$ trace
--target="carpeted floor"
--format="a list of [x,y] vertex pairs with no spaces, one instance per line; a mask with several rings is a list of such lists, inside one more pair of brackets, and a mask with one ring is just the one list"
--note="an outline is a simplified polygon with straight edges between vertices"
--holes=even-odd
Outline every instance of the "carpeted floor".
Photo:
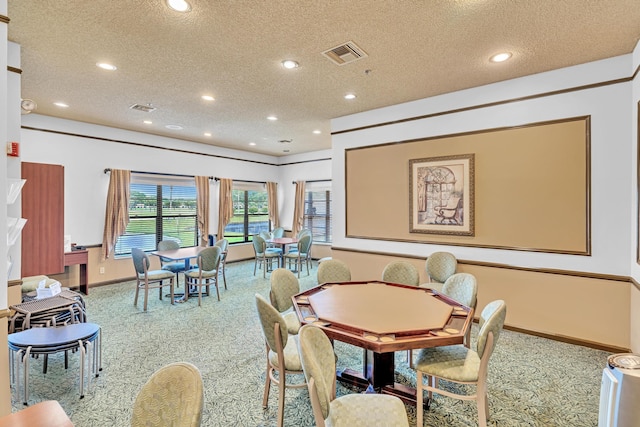
[[[93,288],[85,299],[90,322],[101,324],[103,335],[103,372],[92,384],[84,399],[79,399],[78,354],[71,355],[69,369],[65,371],[62,354],[50,356],[48,374],[43,374],[40,359],[30,364],[30,404],[51,399],[59,401],[77,427],[129,426],[134,397],[154,370],[174,361],[186,361],[198,366],[206,388],[202,426],[275,426],[277,411],[277,388],[272,386],[268,410],[262,409],[262,396],[265,374],[265,348],[254,305],[254,293],[268,296],[269,276],[263,280],[261,271],[254,277],[252,261],[229,264],[227,272],[228,290],[221,289],[221,302],[215,296],[204,298],[202,307],[198,307],[197,298],[171,307],[168,297],[160,302],[157,291],[151,292],[148,312],[133,306],[134,282],[129,282]],[[601,375],[609,353],[504,330],[490,364],[489,382],[490,426],[549,426],[576,427],[596,426]],[[444,426],[453,427],[477,425],[477,412],[474,403],[436,396],[430,410],[425,413],[425,426]],[[306,388],[286,390],[285,426],[313,426],[314,422]],[[361,349],[336,341],[339,366],[362,370]],[[396,353],[397,381],[415,385],[415,376],[406,363],[404,353]],[[309,276],[302,275],[300,282],[303,290],[316,285],[316,265]],[[12,388],[13,411],[23,408],[21,400]],[[411,426],[415,424],[415,408],[407,407]],[[338,385],[338,394],[357,392]],[[473,339],[478,328],[474,324]]]

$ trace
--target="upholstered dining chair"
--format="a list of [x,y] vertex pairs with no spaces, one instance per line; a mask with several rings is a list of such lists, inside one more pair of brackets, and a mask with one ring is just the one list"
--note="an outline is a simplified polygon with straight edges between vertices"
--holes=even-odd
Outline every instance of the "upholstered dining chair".
[[263,277],[266,277],[266,272],[273,270],[273,261],[280,262],[281,252],[268,250],[265,240],[258,235],[253,235],[252,238],[255,257],[254,272],[254,277],[258,267],[263,268]]
[[419,271],[414,265],[404,261],[393,261],[385,266],[382,276],[383,281],[387,282],[417,286],[419,285]]
[[261,295],[255,294],[256,306],[266,344],[267,360],[267,368],[263,400],[263,407],[267,409],[271,382],[277,384],[279,393],[277,423],[278,427],[283,427],[285,395],[285,388],[299,388],[307,386],[303,378],[299,383],[287,383],[287,375],[303,375],[297,343],[298,339],[297,335],[291,335],[287,332],[286,323],[281,314]]
[[206,286],[206,296],[210,295],[210,285],[215,285],[218,301],[220,301],[219,287],[218,282],[218,270],[221,257],[221,248],[216,245],[211,247],[207,247],[200,251],[197,258],[197,267],[186,271],[185,274],[185,302],[189,297],[189,289],[195,286],[198,290],[198,305],[201,306],[202,296],[202,288]]
[[306,266],[308,276],[309,274],[309,265],[311,261],[310,255],[311,247],[312,242],[310,234],[306,234],[299,239],[297,245],[297,250],[293,252],[290,251],[284,255],[284,258],[288,264],[289,269],[294,264],[297,271],[298,279],[300,276],[300,272],[302,269],[303,262]]
[[[186,268],[185,267],[185,260],[171,260],[166,258],[160,257],[161,264],[161,268],[175,273],[176,277],[175,286],[179,288],[179,273],[184,272]],[[158,243],[157,248],[158,251],[172,250],[176,250],[180,249],[179,243],[173,240],[163,240]]]
[[445,282],[447,278],[454,274],[456,272],[457,264],[457,260],[455,256],[448,252],[439,251],[430,254],[425,263],[425,269],[430,283],[434,283],[441,284]]
[[174,304],[174,273],[167,270],[149,270],[150,266],[150,261],[148,256],[145,252],[138,248],[132,248],[131,253],[136,275],[136,290],[134,300],[134,306],[137,306],[137,303],[140,289],[144,289],[144,299],[143,310],[147,312],[149,289],[159,288],[159,299],[162,300],[162,295],[163,287],[168,286],[170,290],[171,304]]
[[284,233],[285,231],[283,227],[277,227],[272,230],[271,234],[273,238],[280,238],[284,237]]
[[203,384],[200,372],[194,365],[184,362],[175,362],[161,368],[154,373],[143,386],[135,399],[131,421],[131,427],[199,427],[201,423],[204,397]]
[[[471,308],[475,311],[477,307],[477,282],[474,275],[467,273],[455,273],[448,278],[444,283],[440,292],[445,295],[466,306]],[[471,328],[469,328],[464,339],[464,345],[468,348],[470,348],[470,342]],[[413,369],[413,351],[408,349],[408,358],[409,364]]]
[[294,335],[298,333],[301,325],[296,312],[292,310],[293,304],[292,297],[300,292],[300,288],[299,281],[290,270],[283,268],[278,268],[272,272],[270,280],[270,299],[271,303],[276,310],[281,313],[285,321],[289,333]]
[[[417,416],[416,425],[423,426],[423,390],[427,390],[429,399],[435,393],[462,400],[475,400],[477,405],[479,427],[486,427],[489,413],[487,386],[487,375],[489,360],[493,352],[506,317],[506,304],[501,299],[488,303],[480,315],[479,324],[479,330],[475,351],[462,345],[429,348],[420,350],[416,365],[416,392],[417,396],[416,409]],[[453,383],[475,385],[475,394],[460,394],[439,388],[439,380],[445,380]],[[427,376],[427,384],[423,385],[423,376]]]
[[351,281],[351,274],[349,266],[344,262],[338,259],[330,259],[324,261],[318,265],[318,270],[317,275],[319,284],[331,282],[344,282]]
[[409,426],[406,410],[404,405],[398,397],[381,394],[349,394],[336,398],[336,360],[332,345],[329,339],[321,329],[312,325],[305,325],[300,329],[298,345],[304,374],[306,379],[316,425],[320,427],[331,426],[386,426]]
[[[299,241],[302,237],[306,235],[310,235],[312,240],[313,240],[312,230],[305,228],[303,228],[297,232],[295,238]],[[298,251],[298,245],[296,244],[290,244],[292,245],[287,245],[287,249],[286,252],[289,253],[293,253]]]
[[227,289],[226,276],[226,262],[228,251],[228,246],[229,244],[227,239],[222,239],[217,241],[214,245],[220,247],[221,251],[221,256],[218,271],[220,275],[221,272],[223,280],[225,289]]

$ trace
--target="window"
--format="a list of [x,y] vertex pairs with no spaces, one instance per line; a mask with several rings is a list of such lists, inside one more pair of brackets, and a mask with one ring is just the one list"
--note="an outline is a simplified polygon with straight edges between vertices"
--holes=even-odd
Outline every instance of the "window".
[[190,247],[198,245],[198,237],[196,207],[196,189],[194,179],[184,179],[169,177],[140,177],[131,175],[129,211],[130,221],[124,235],[120,236],[116,242],[115,255],[129,255],[133,247],[139,248],[145,251],[156,250],[158,241],[165,240],[175,240],[183,247]]
[[331,201],[331,181],[320,181],[318,182],[307,182],[305,186],[305,197],[304,218],[303,227],[312,230],[313,238],[313,242],[332,242],[332,230],[331,223],[332,217],[331,212],[332,208]]
[[224,238],[228,239],[229,243],[237,243],[248,242],[252,240],[251,236],[260,232],[270,230],[270,223],[268,213],[268,197],[265,184],[257,183],[252,183],[234,182],[232,191],[234,214],[232,218],[225,228],[224,234]]

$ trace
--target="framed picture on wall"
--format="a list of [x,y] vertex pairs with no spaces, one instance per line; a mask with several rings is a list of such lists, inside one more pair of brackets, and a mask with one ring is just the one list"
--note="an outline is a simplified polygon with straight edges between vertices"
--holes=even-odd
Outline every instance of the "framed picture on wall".
[[409,160],[410,212],[410,233],[423,233],[474,236],[474,154],[456,155]]

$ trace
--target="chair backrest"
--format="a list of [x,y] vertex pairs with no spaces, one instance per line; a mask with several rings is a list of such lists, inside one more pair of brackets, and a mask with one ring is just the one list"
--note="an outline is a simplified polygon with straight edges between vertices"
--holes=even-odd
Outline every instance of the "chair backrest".
[[[479,323],[479,329],[476,346],[478,355],[482,358],[486,351],[490,356],[496,344],[500,333],[503,327],[506,315],[506,303],[502,300],[495,300],[486,305],[480,316]],[[493,337],[491,341],[491,348],[487,347],[489,333],[492,333]]]
[[222,253],[223,252],[227,252],[228,248],[228,240],[226,239],[220,239],[222,240],[218,240],[214,245],[220,247]]
[[252,239],[253,243],[253,246],[256,256],[263,254],[265,250],[266,244],[265,240],[263,238],[256,234],[257,235],[253,235]]
[[[316,412],[315,405],[319,405],[324,421],[329,415],[330,402],[335,399],[336,368],[335,355],[330,341],[324,332],[318,327],[311,325],[304,325],[300,330],[298,336],[299,340],[298,344],[301,361],[305,377],[309,387],[315,387],[315,393],[312,393],[312,404],[314,407],[314,415]],[[319,424],[319,419],[315,422]]]
[[[159,242],[158,241],[157,250],[161,251],[168,250],[178,250],[180,247],[179,243],[173,240],[163,240]],[[161,261],[165,262],[170,261],[169,259],[161,257]]]
[[275,238],[281,238],[285,235],[284,234],[285,231],[283,227],[276,227],[272,232],[272,236]]
[[[285,321],[281,314],[263,297],[259,294],[255,294],[256,302],[256,307],[261,324],[264,337],[270,349],[275,352],[279,352],[286,346],[288,338],[288,332]],[[278,348],[275,332],[275,325],[277,322],[280,326],[280,335],[282,346],[282,348]]]
[[132,258],[137,275],[144,274],[148,271],[150,265],[150,261],[148,256],[145,252],[138,248],[132,248],[131,250]]
[[198,266],[200,270],[205,271],[212,271],[218,268],[221,256],[221,248],[217,246],[213,246],[211,247],[207,247],[199,252],[198,257]]
[[299,230],[296,236],[297,239],[299,239],[305,235],[311,235],[312,233],[310,229],[305,229],[307,228]]
[[310,234],[306,234],[301,237],[298,241],[297,245],[299,254],[308,254],[309,250],[311,246],[311,236]]
[[131,422],[132,427],[152,426],[163,427],[200,427],[203,407],[203,384],[201,375],[198,369],[192,364],[183,362],[176,362],[163,367],[156,371],[142,387],[135,400]]
[[295,275],[290,270],[283,268],[278,268],[272,272],[270,280],[271,289],[270,290],[270,296],[271,304],[281,313],[291,308],[293,304],[292,300],[292,296],[300,292],[300,287],[299,282]]
[[382,280],[387,282],[403,284],[415,286],[419,286],[419,271],[414,265],[404,261],[395,261],[388,264],[383,271]]
[[266,242],[266,240],[270,240],[272,237],[270,232],[266,231],[262,230],[264,231],[260,231],[259,236],[263,238]]
[[441,292],[453,299],[467,306],[475,309],[477,304],[477,283],[475,278],[472,274],[466,273],[456,273],[449,277],[443,284]]
[[331,259],[319,263],[317,275],[319,284],[330,282],[342,282],[351,281],[351,274],[349,266],[344,262],[338,259]]
[[457,266],[457,261],[454,255],[448,252],[434,252],[427,258],[425,266],[426,272],[430,279],[440,283],[445,283],[446,279],[455,273]]

